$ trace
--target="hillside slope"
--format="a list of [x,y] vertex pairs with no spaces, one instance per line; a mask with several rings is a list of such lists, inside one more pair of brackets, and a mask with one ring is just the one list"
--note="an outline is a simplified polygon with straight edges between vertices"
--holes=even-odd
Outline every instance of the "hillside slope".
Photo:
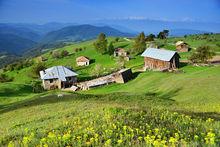
[[108,36],[131,36],[131,34],[125,33],[123,33],[117,30],[110,27],[105,26],[103,27],[98,27],[90,25],[79,25],[75,26],[70,26],[63,28],[59,30],[48,33],[45,37],[42,38],[41,43],[51,43],[56,42],[75,41],[82,41],[96,38],[100,33],[104,33]]
[[[32,78],[31,76],[33,67],[37,62],[33,65],[22,69],[4,72],[9,76],[14,78],[14,82],[0,83],[0,146],[43,146],[102,146],[106,145],[119,146],[150,146],[149,144],[172,146],[176,145],[191,146],[204,146],[205,143],[208,146],[219,146],[220,142],[220,120],[220,104],[219,99],[220,95],[219,91],[220,83],[220,66],[216,65],[203,67],[198,67],[186,64],[182,64],[178,73],[167,73],[150,71],[142,72],[138,71],[143,67],[143,57],[139,56],[135,56],[130,61],[126,62],[125,66],[132,69],[134,73],[134,79],[124,84],[113,84],[92,89],[87,91],[71,92],[66,92],[58,90],[49,91],[45,91],[41,93],[33,93],[31,85]],[[78,80],[86,80],[94,77],[94,71],[97,65],[102,67],[99,72],[102,74],[106,74],[118,68],[118,60],[112,56],[99,54],[95,49],[93,45],[94,40],[84,42],[76,43],[55,50],[59,52],[64,50],[68,51],[70,55],[60,58],[53,58],[49,52],[41,55],[49,59],[43,63],[48,67],[59,65],[72,67],[78,74]],[[217,53],[220,49],[218,45],[220,35],[196,35],[185,38],[188,44],[193,48],[203,44],[210,43]],[[75,59],[82,55],[87,56],[94,61],[88,67],[76,67]],[[122,47],[126,50],[132,48],[133,42],[120,37],[119,41],[114,43],[115,48]],[[169,49],[176,41],[184,38],[167,38],[165,46]],[[193,51],[186,53],[180,53],[181,60],[188,57]],[[108,43],[116,39],[114,38],[108,38]],[[164,43],[164,40],[156,40],[156,42]],[[75,48],[82,48],[82,50],[76,52]],[[59,98],[58,95],[64,95]]]
[[37,44],[37,43],[29,39],[23,38],[19,36],[12,34],[1,34],[0,32],[0,53],[5,53],[15,55],[21,55],[26,51],[32,47]]

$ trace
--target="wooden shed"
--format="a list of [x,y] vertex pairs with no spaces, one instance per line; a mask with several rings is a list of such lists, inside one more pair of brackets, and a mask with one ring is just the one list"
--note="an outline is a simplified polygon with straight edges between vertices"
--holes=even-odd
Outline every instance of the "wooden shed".
[[132,71],[129,67],[129,69],[122,69],[114,74],[113,73],[114,81],[117,83],[125,83],[132,79],[133,77]]
[[90,59],[89,58],[84,56],[79,56],[81,57],[76,58],[76,62],[78,66],[88,66],[90,63]]
[[177,41],[179,42],[176,42],[175,46],[176,44],[176,50],[179,52],[188,52],[189,50],[188,44],[182,41]]
[[163,71],[164,70],[172,70],[178,68],[179,68],[179,60],[180,56],[179,55],[176,51],[172,51],[163,49],[149,48],[148,48],[140,55],[144,57],[144,69],[157,70]]

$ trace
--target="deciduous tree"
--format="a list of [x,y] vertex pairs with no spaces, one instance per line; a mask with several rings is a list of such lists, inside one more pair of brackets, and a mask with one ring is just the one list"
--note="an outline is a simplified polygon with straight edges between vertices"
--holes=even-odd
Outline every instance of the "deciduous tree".
[[211,48],[210,46],[201,46],[199,47],[198,47],[194,53],[189,57],[189,60],[194,63],[207,63],[209,58],[210,60],[215,54],[215,53]]

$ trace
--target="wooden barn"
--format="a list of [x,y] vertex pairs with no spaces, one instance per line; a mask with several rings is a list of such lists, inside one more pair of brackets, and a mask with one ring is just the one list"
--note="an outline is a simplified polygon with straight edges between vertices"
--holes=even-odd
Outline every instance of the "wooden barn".
[[89,58],[84,56],[81,56],[77,58],[76,59],[77,66],[88,66],[90,63],[90,59]]
[[177,41],[179,42],[176,42],[175,46],[176,44],[176,50],[179,52],[188,52],[189,50],[188,44],[182,41]]
[[163,49],[149,48],[148,48],[140,55],[144,57],[144,69],[157,70],[163,71],[166,70],[173,70],[177,68],[179,68],[179,59],[180,57],[178,53],[177,52]]
[[40,71],[40,75],[44,89],[46,90],[57,89],[67,88],[73,86],[77,81],[77,77],[76,79],[77,74],[73,71],[63,66],[56,66],[52,67],[42,71]]

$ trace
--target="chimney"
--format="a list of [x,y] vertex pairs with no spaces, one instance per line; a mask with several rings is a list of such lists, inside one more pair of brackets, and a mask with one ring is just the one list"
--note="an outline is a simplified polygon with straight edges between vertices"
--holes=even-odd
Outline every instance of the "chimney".
[[45,72],[44,71],[40,71],[40,77],[42,78],[44,76]]

